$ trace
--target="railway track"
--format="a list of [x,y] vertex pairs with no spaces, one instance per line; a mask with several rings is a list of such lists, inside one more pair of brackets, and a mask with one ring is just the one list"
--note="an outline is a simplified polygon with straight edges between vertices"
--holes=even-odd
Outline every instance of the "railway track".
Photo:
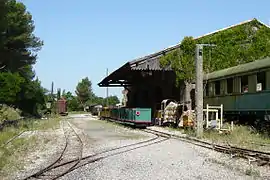
[[16,139],[24,133],[27,131],[25,130],[22,131],[11,138],[7,141],[1,145],[1,147],[5,147],[6,146],[10,143]]
[[[157,132],[152,132],[147,130],[143,130],[144,132],[155,135],[155,137],[150,139],[131,144],[110,149],[106,150],[87,156],[70,160],[65,162],[61,161],[65,152],[67,147],[64,148],[64,149],[61,156],[54,163],[49,166],[30,176],[26,178],[25,179],[57,179],[73,171],[74,170],[89,164],[94,163],[101,160],[127,152],[131,151],[152,145],[156,144],[161,143],[171,138],[170,137],[170,136]],[[52,171],[53,172],[57,171],[62,168],[66,170],[62,171],[56,175],[52,175]],[[69,144],[67,143],[66,143],[66,147]]]
[[[63,149],[60,155],[53,163],[46,167],[46,168],[42,169],[36,173],[31,175],[24,179],[44,179],[48,180],[49,179],[53,180],[58,178],[61,177],[67,173],[73,168],[81,161],[82,157],[83,147],[83,143],[80,137],[74,129],[70,124],[69,122],[65,121],[63,122],[62,123],[62,128],[64,132],[65,138],[65,144]],[[71,160],[69,159],[73,159],[72,163],[65,163],[67,162]],[[58,166],[61,164],[65,164],[65,166]]]
[[158,131],[154,130],[148,129],[149,131],[163,134],[169,136],[171,136],[171,138],[179,140],[192,144],[209,149],[228,154],[233,158],[234,157],[239,157],[247,159],[249,161],[249,165],[252,162],[257,162],[259,166],[268,165],[270,165],[270,154],[269,152],[265,152],[253,150],[232,146],[228,144],[227,146],[215,144],[216,143],[210,143],[205,141],[199,140],[195,138],[187,137],[181,137],[176,135],[172,135],[168,133]]

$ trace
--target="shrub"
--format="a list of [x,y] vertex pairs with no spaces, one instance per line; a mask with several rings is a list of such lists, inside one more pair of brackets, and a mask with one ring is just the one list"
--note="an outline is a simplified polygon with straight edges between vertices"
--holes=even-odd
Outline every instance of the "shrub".
[[8,106],[4,104],[0,105],[0,122],[1,122],[5,120],[15,120],[20,118],[21,116],[20,117],[21,112],[20,110],[16,108],[16,109],[12,107]]

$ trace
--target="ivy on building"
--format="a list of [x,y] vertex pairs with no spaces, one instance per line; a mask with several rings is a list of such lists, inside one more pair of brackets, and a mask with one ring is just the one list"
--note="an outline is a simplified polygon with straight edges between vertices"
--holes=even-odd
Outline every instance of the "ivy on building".
[[169,65],[175,72],[177,77],[176,82],[178,84],[183,81],[190,83],[194,79],[195,71],[195,50],[196,44],[214,44],[218,46],[214,47],[204,47],[204,72],[207,73],[222,69],[227,68],[241,64],[264,58],[270,55],[270,28],[263,25],[255,19],[253,21],[225,30],[209,35],[196,39],[189,37],[185,37],[182,41],[179,48],[168,53],[161,57],[160,61],[162,68]]

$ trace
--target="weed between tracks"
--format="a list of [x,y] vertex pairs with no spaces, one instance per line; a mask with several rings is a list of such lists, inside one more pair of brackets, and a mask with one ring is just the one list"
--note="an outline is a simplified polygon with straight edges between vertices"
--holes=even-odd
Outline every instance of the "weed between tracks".
[[247,168],[240,167],[236,166],[232,166],[229,162],[227,162],[213,158],[209,158],[205,160],[207,161],[205,162],[209,162],[217,164],[222,166],[231,170],[235,170],[241,172],[246,175],[254,177],[254,178],[261,177],[260,171],[259,171],[255,169],[251,166],[250,166]]
[[27,156],[28,152],[33,152],[36,147],[41,145],[40,143],[46,144],[49,140],[44,138],[42,142],[37,142],[37,136],[25,136],[16,138],[12,141],[10,143],[6,144],[10,139],[24,131],[28,132],[30,134],[36,130],[40,130],[44,131],[46,130],[59,128],[59,124],[60,118],[50,118],[52,119],[35,120],[31,119],[27,120],[23,120],[15,127],[7,127],[3,129],[0,133],[0,179],[4,179],[4,177],[11,175],[11,172],[17,171],[23,169],[23,161],[27,159],[22,158]]
[[[249,127],[248,126],[244,126],[236,125],[238,126],[234,126],[234,130],[230,133],[221,133],[215,130],[210,130],[204,131],[203,139],[215,143],[220,144],[224,144],[224,145],[228,144],[239,147],[257,150],[266,151],[270,151],[270,138],[255,131]],[[196,136],[196,132],[194,130],[188,129],[184,131],[187,135],[192,136]]]
[[204,134],[204,138],[212,141],[216,143],[227,144],[236,145],[236,146],[245,148],[254,149],[265,151],[270,151],[270,138],[256,132],[250,128],[246,126],[235,126],[233,131],[229,134],[220,133],[216,131],[206,131]]

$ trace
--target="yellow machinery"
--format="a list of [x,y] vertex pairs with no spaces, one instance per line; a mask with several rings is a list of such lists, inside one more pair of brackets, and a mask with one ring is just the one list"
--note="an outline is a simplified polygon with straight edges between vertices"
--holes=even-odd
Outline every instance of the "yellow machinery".
[[109,107],[103,107],[101,111],[100,112],[100,119],[104,119],[110,117],[110,111]]

